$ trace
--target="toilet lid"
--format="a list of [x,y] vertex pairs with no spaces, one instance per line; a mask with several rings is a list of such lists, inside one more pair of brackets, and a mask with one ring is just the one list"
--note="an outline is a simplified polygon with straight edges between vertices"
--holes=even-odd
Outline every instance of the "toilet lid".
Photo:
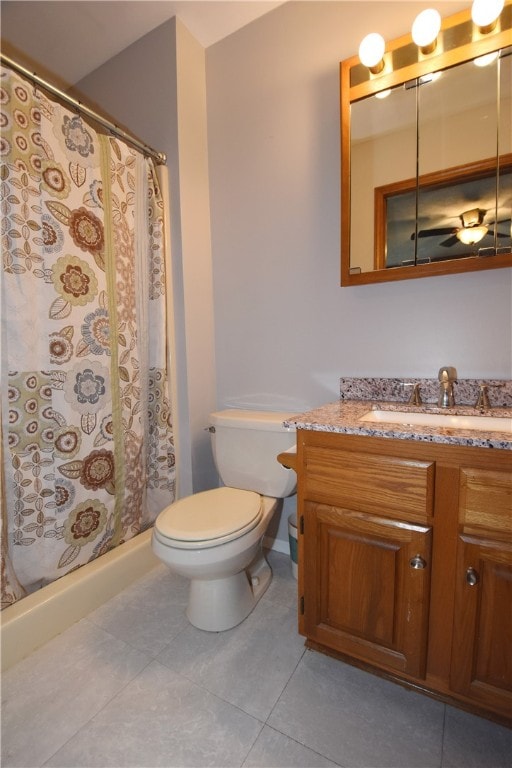
[[182,499],[166,508],[156,519],[155,528],[164,537],[180,541],[202,541],[222,538],[254,527],[261,516],[261,496],[255,492],[223,487],[195,494]]

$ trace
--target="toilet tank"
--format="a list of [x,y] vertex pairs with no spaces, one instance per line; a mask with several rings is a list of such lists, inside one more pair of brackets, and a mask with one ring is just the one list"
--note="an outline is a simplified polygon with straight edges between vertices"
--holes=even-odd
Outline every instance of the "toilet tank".
[[277,460],[277,454],[295,448],[296,444],[296,428],[285,428],[282,422],[294,414],[282,412],[259,411],[228,409],[210,414],[210,428],[214,461],[221,479],[226,486],[253,491],[276,498],[285,498],[296,491],[296,474],[293,470],[284,468]]

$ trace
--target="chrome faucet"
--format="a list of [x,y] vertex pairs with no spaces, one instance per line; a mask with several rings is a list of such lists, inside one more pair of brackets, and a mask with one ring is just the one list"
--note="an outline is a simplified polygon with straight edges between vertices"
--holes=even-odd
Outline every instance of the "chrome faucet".
[[446,408],[454,406],[455,404],[453,389],[453,384],[457,379],[457,372],[455,368],[446,366],[439,370],[438,378],[440,383],[438,403],[438,407]]

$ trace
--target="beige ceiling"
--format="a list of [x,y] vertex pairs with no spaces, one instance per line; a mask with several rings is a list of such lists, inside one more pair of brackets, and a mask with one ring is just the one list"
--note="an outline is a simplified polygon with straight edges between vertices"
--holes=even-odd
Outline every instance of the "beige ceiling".
[[[64,89],[74,84],[132,43],[173,16],[178,16],[196,39],[206,48],[281,5],[285,0],[0,0],[2,52],[19,61]],[[357,0],[370,25],[372,3],[367,0]],[[442,5],[451,0],[435,0],[442,13]],[[460,7],[468,7],[471,0],[465,0]],[[386,2],[389,0],[373,0],[373,2]],[[411,0],[397,0],[407,4]]]
[[178,16],[197,40],[206,48],[280,5],[283,1],[251,0],[183,0],[175,2],[171,0],[1,0],[1,28],[3,52],[13,57],[17,51],[32,63],[44,65],[44,75],[52,73],[72,85],[139,38],[173,16]]

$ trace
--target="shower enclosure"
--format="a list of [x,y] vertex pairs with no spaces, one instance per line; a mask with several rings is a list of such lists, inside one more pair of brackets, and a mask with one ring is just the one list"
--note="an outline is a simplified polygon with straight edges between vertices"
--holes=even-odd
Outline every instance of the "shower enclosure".
[[1,311],[2,513],[2,608],[98,557],[150,527],[159,512],[175,498],[173,429],[169,385],[169,306],[165,222],[165,187],[155,160],[131,142],[103,128],[9,66],[2,66],[0,82],[2,139],[1,204],[2,234]]

